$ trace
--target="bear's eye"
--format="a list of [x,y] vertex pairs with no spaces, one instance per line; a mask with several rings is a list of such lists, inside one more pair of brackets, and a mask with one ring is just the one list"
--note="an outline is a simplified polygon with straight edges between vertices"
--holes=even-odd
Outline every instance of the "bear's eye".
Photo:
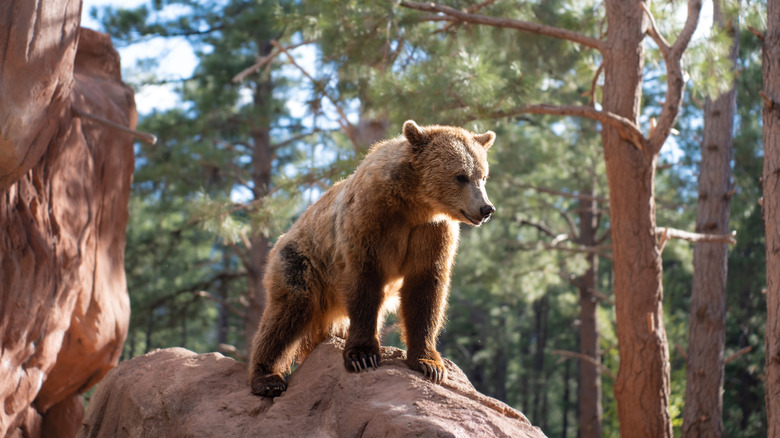
[[464,175],[458,175],[456,178],[457,181],[461,183],[467,183],[469,180],[468,176]]

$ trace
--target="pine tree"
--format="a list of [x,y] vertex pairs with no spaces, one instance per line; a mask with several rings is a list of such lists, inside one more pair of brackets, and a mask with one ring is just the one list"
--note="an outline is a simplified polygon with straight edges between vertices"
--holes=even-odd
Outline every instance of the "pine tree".
[[768,432],[768,437],[780,437],[780,369],[780,304],[780,253],[777,249],[780,245],[780,229],[777,225],[780,214],[778,189],[780,181],[780,75],[780,1],[775,0],[767,0],[767,26],[763,38],[763,70],[764,88],[762,96],[765,100],[763,112],[764,133],[763,206],[764,222],[766,238],[767,318],[765,335],[766,339],[766,401]]
[[[683,435],[692,437],[705,436],[719,437],[723,435],[722,410],[722,392],[724,376],[724,360],[726,307],[727,243],[697,242],[694,248],[694,271],[690,309],[690,336],[688,353]],[[729,233],[729,206],[732,193],[731,168],[734,119],[736,107],[736,89],[733,80],[730,89],[719,96],[706,99],[704,110],[704,136],[701,147],[701,161],[698,182],[697,232],[725,235]],[[714,5],[713,33],[723,29],[730,34],[732,41],[729,57],[734,70],[738,51],[736,35],[738,29],[729,18],[722,2],[716,1]]]

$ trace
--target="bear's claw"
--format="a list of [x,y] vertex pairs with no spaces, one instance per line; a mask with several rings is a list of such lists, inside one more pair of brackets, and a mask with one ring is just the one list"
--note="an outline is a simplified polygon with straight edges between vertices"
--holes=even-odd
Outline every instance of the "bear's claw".
[[442,364],[427,360],[419,360],[418,365],[418,369],[424,376],[424,377],[433,382],[438,384],[442,384],[446,377],[446,370]]
[[269,397],[279,397],[287,388],[287,383],[282,377],[276,374],[269,374],[267,375],[253,378],[252,385],[252,391],[255,395]]
[[369,369],[369,365],[372,369],[377,369],[380,359],[378,355],[374,353],[367,353],[357,350],[353,350],[348,353],[345,358],[345,365],[348,370],[358,373]]

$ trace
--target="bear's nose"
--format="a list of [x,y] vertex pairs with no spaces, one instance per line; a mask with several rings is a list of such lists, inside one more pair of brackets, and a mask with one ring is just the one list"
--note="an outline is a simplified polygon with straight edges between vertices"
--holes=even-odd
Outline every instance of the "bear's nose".
[[481,214],[483,220],[486,219],[492,215],[495,211],[495,209],[493,205],[487,204],[483,206],[482,206],[480,210],[480,214]]

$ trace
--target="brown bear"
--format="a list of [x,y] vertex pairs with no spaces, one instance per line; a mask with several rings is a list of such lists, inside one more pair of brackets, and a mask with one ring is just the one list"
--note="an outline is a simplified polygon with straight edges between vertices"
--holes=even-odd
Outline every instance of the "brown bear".
[[443,323],[452,267],[459,239],[459,222],[477,226],[487,220],[495,210],[484,190],[488,174],[487,152],[495,140],[495,133],[476,134],[457,127],[441,126],[420,127],[412,120],[403,124],[403,136],[375,144],[351,176],[337,183],[312,205],[276,243],[269,255],[264,280],[268,303],[253,342],[250,367],[250,385],[254,394],[273,397],[281,395],[287,386],[283,377],[296,356],[300,359],[331,334],[347,334],[343,358],[348,371],[360,372],[378,366],[380,358],[379,328],[385,313],[400,302],[399,314],[403,339],[408,349],[407,365],[439,384],[445,379],[445,368],[436,347],[437,338]]

